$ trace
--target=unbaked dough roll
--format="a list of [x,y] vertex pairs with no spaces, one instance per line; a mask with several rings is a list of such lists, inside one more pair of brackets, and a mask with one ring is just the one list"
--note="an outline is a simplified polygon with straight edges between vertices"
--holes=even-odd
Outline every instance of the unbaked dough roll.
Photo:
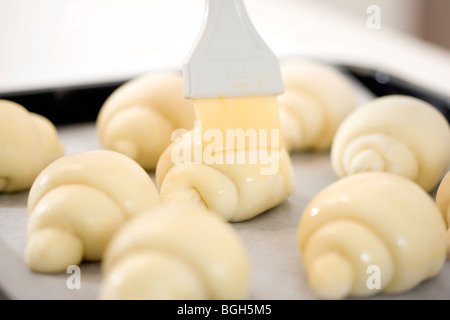
[[320,298],[337,299],[353,296],[365,297],[382,292],[391,293],[400,293],[412,289],[423,281],[432,277],[439,273],[446,259],[446,246],[445,223],[432,197],[416,184],[406,178],[393,174],[378,172],[368,172],[342,178],[326,188],[313,198],[302,213],[298,231],[298,244],[302,262],[311,288]]
[[34,180],[41,171],[49,164],[56,159],[64,155],[65,150],[63,144],[59,139],[57,131],[54,125],[46,118],[38,114],[29,112],[22,106],[14,102],[7,100],[0,100],[0,192],[12,192],[21,191],[30,188]]
[[[276,206],[288,198],[293,192],[295,184],[295,177],[289,156],[285,149],[277,150],[273,149],[270,153],[262,153],[257,155],[249,150],[233,150],[216,153],[218,161],[205,162],[206,157],[195,159],[195,143],[192,137],[194,130],[187,133],[188,139],[179,139],[173,142],[162,155],[156,169],[156,181],[163,203],[195,203],[203,206],[220,215],[228,221],[235,222],[249,219]],[[189,161],[175,161],[178,156],[183,157],[183,148],[192,150]],[[227,156],[231,156],[235,160],[227,162]],[[188,147],[182,147],[182,143],[188,143]],[[238,159],[242,159],[242,163],[238,163]]]
[[97,120],[97,128],[100,140],[104,148],[122,153],[130,157],[139,163],[145,170],[153,170],[161,154],[171,142],[171,135],[174,130],[180,128],[191,129],[194,125],[195,116],[192,102],[183,97],[183,86],[181,74],[168,71],[159,71],[140,76],[129,81],[120,87],[110,95],[101,108]]
[[28,199],[28,207],[29,217],[27,231],[26,261],[31,270],[48,273],[65,271],[69,265],[78,265],[83,260],[96,261],[100,260],[105,246],[118,227],[127,219],[162,203],[157,190],[148,173],[133,160],[119,153],[105,150],[97,150],[78,153],[58,159],[42,171],[31,187]]
[[102,280],[100,294],[100,299],[154,299],[159,300],[226,299],[248,299],[250,283],[250,270],[248,257],[241,241],[230,225],[203,207],[191,205],[182,206],[171,204],[164,204],[132,219],[119,230],[107,247],[102,264]]
[[336,130],[345,117],[357,107],[354,89],[348,79],[336,69],[331,66],[317,62],[298,60],[287,60],[280,63],[285,90],[284,94],[278,96],[280,120],[287,151],[295,151],[312,150],[321,151],[329,148]]
[[405,177],[417,183],[427,191],[431,191],[437,184],[450,165],[450,127],[445,117],[429,104],[416,98],[406,96],[394,95],[375,99],[354,111],[343,122],[336,133],[331,150],[331,160],[333,168],[338,177],[368,171],[380,171],[394,173]]
[[440,183],[437,190],[436,197],[436,203],[440,210],[443,216],[446,223],[447,231],[448,254],[450,257],[450,228],[449,230],[450,224],[450,171],[448,171]]

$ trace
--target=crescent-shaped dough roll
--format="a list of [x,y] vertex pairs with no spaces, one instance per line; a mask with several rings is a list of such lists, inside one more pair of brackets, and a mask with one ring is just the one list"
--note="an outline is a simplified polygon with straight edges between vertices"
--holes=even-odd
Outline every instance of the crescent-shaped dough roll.
[[65,150],[63,145],[59,139],[57,131],[53,123],[41,115],[30,112],[21,105],[8,100],[0,100],[0,192],[12,192],[21,191],[30,188],[34,180],[43,169],[54,160],[64,155]]
[[317,62],[298,60],[287,60],[280,63],[285,90],[284,94],[278,96],[280,121],[286,148],[289,152],[293,151],[314,150],[319,151],[327,149],[331,146],[332,140],[338,127],[345,117],[355,109],[357,105],[354,89],[348,79],[334,67]]
[[97,128],[100,140],[104,148],[122,153],[130,157],[140,164],[145,170],[153,170],[161,154],[171,142],[170,138],[173,131],[179,128],[189,129],[193,128],[195,117],[192,101],[184,98],[183,93],[183,84],[181,74],[169,71],[161,71],[146,74],[133,79],[124,84],[113,92],[101,107],[97,120]]
[[[194,203],[202,205],[231,222],[247,220],[281,203],[289,197],[293,192],[295,184],[295,177],[289,156],[285,149],[277,150],[273,149],[270,153],[255,154],[248,150],[232,150],[215,153],[215,158],[208,162],[204,152],[197,159],[195,149],[196,145],[193,137],[195,130],[191,130],[171,144],[161,156],[156,169],[156,181],[163,203]],[[179,157],[183,158],[183,153],[189,153],[188,150],[192,150],[188,159],[175,160]],[[231,156],[235,160],[227,162],[227,156]],[[243,159],[240,164],[238,159]]]
[[320,297],[328,299],[338,299],[350,296],[364,297],[382,292],[389,293],[400,293],[412,289],[423,281],[436,275],[442,268],[446,258],[446,233],[445,223],[432,197],[415,183],[401,176],[382,172],[369,172],[345,177],[330,185],[313,198],[304,210],[301,217],[298,230],[298,245],[302,262],[312,291]]
[[343,122],[336,133],[331,150],[331,164],[338,177],[368,171],[378,171],[394,173],[405,177],[415,182],[427,191],[431,191],[437,184],[450,165],[450,127],[445,117],[432,106],[421,100],[409,96],[393,95],[375,99],[354,111]]
[[448,171],[440,183],[437,190],[436,197],[436,203],[440,210],[444,218],[448,230],[447,231],[448,254],[450,257],[450,228],[449,230],[450,224],[450,171]]
[[119,153],[105,150],[97,150],[78,153],[57,159],[40,173],[30,189],[28,200],[28,209],[29,217],[27,229],[26,262],[31,270],[39,272],[49,273],[65,271],[69,265],[78,265],[83,260],[96,261],[100,260],[105,246],[118,227],[127,219],[162,203],[157,190],[148,173],[133,160]]
[[102,283],[100,293],[100,299],[154,299],[158,300],[227,299],[247,299],[249,294],[250,280],[250,270],[248,258],[242,243],[232,227],[217,216],[202,207],[191,205],[182,206],[171,204],[164,204],[128,221],[116,234],[107,247],[102,264]]

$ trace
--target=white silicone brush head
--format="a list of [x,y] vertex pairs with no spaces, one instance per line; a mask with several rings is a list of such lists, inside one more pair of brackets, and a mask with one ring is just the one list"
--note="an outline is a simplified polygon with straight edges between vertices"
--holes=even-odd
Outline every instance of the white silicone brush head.
[[205,19],[200,33],[183,66],[184,94],[186,98],[209,98],[277,95],[283,93],[284,89],[280,71],[278,59],[256,31],[247,13],[243,0],[206,0]]

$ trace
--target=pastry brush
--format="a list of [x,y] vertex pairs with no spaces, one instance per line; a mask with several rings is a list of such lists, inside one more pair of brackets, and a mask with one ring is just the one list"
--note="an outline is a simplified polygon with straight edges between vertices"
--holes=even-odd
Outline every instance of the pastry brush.
[[[252,146],[247,144],[246,149],[264,145],[269,148],[281,148],[282,144],[279,121],[278,108],[276,96],[284,92],[284,88],[278,59],[255,29],[247,13],[243,0],[206,0],[206,7],[203,24],[199,35],[187,57],[183,65],[184,96],[194,101],[196,120],[202,122],[203,130],[212,128],[221,130],[224,135],[226,131],[231,129],[256,130],[258,141]],[[271,135],[268,141],[260,143],[261,128]],[[232,149],[229,144],[223,141],[223,149]],[[214,150],[219,151],[220,146]]]
[[282,93],[284,89],[277,58],[258,33],[252,23],[247,13],[243,0],[206,0],[206,6],[203,24],[200,33],[183,65],[184,95],[188,98],[207,98],[276,95]]

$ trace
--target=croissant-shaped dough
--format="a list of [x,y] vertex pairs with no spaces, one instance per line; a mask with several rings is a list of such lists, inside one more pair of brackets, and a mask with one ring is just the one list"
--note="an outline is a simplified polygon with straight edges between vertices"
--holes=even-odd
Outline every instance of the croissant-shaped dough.
[[33,271],[50,273],[64,271],[71,265],[79,264],[83,259],[93,261],[99,260],[107,243],[115,231],[125,220],[161,203],[157,189],[147,172],[133,160],[119,153],[105,150],[98,150],[78,153],[59,158],[42,171],[31,187],[28,199],[28,208],[29,216],[27,234],[28,238],[25,255],[27,264]]
[[[192,203],[203,205],[212,211],[217,213],[229,222],[235,222],[249,219],[281,203],[291,195],[295,186],[295,177],[289,156],[285,149],[271,151],[270,157],[271,163],[267,165],[269,159],[258,158],[253,165],[250,160],[249,150],[227,151],[235,154],[235,158],[248,159],[244,164],[232,163],[196,163],[194,157],[195,152],[191,152],[192,157],[190,163],[179,163],[175,165],[172,159],[173,151],[183,149],[179,146],[185,141],[191,141],[190,148],[195,148],[193,136],[194,129],[185,134],[192,136],[186,140],[181,138],[173,142],[161,156],[156,169],[156,181],[163,202]],[[274,174],[266,174],[263,169],[272,166]],[[222,152],[223,158],[224,160],[227,152]]]
[[441,270],[446,258],[445,223],[432,197],[415,183],[401,176],[382,172],[369,172],[345,177],[330,185],[312,199],[303,212],[298,228],[298,244],[303,265],[312,290],[320,297],[330,299],[339,299],[348,296],[369,296],[380,292],[393,293],[400,293],[411,289],[426,279],[433,277]]
[[100,140],[104,148],[122,153],[130,157],[140,164],[145,170],[153,170],[161,154],[171,142],[171,135],[174,130],[180,128],[191,129],[194,125],[195,116],[192,101],[184,98],[183,93],[183,86],[181,74],[168,71],[163,71],[146,74],[131,80],[120,87],[110,95],[101,108],[97,120],[97,128]]
[[12,192],[21,191],[30,188],[34,180],[43,169],[50,163],[56,159],[64,155],[65,150],[63,145],[59,139],[57,131],[53,124],[46,118],[38,114],[32,113],[19,104],[8,100],[0,100],[0,192]]
[[202,207],[193,205],[181,206],[173,204],[164,204],[128,221],[115,235],[106,249],[102,265],[102,283],[100,293],[100,299],[169,299],[173,300],[208,299],[248,299],[250,280],[249,262],[243,245],[232,227],[221,219]]
[[447,229],[448,254],[450,257],[450,228],[449,230],[450,224],[450,171],[448,171],[440,183],[437,190],[436,197],[436,203],[442,214],[446,223]]
[[427,191],[431,191],[437,184],[450,165],[450,127],[445,117],[432,106],[425,102],[413,97],[397,95],[393,95],[375,99],[354,111],[343,122],[336,133],[331,150],[331,163],[336,174],[340,177],[366,171],[382,171],[401,175],[417,183]]
[[321,151],[330,147],[336,130],[345,117],[357,107],[356,98],[354,90],[349,80],[335,68],[321,63],[297,60],[287,60],[281,63],[281,69],[285,90],[284,94],[278,96],[280,119],[285,145],[288,151],[316,150]]

